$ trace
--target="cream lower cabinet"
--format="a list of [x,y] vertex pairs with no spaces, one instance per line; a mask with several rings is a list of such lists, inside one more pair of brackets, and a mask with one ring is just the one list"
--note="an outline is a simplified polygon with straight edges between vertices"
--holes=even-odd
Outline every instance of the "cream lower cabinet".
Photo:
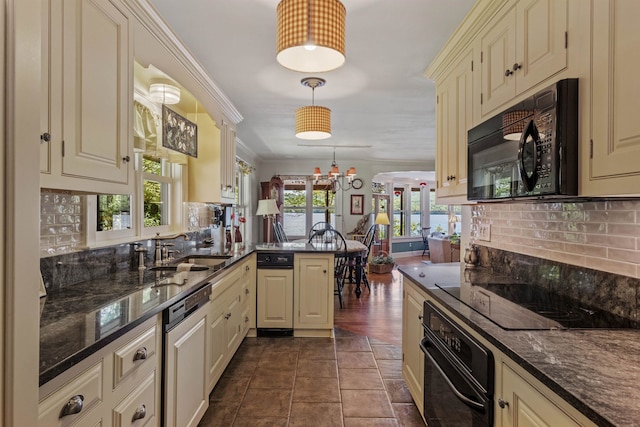
[[104,0],[43,0],[43,95],[41,110],[42,134],[49,137],[41,139],[41,186],[46,188],[124,194],[133,193],[133,151],[130,143],[133,89],[133,22],[118,1]]
[[255,286],[256,282],[255,269],[256,262],[255,255],[251,255],[217,281],[212,284],[211,303],[207,315],[207,389],[210,393],[245,337],[255,325]]
[[167,333],[165,347],[165,371],[164,414],[163,427],[182,427],[197,426],[208,407],[207,372],[206,348],[207,334],[207,315],[210,303],[207,303],[180,323]]
[[500,422],[501,427],[535,427],[558,426],[568,427],[593,426],[593,424],[578,413],[574,416],[570,415],[571,408],[563,411],[562,407],[568,408],[568,404],[558,399],[553,400],[518,373],[506,363],[502,363],[501,370],[501,392],[498,400],[499,406],[496,410],[496,417]]
[[422,326],[423,304],[426,298],[425,294],[419,290],[418,286],[405,277],[403,279],[403,313],[402,336],[402,374],[414,401],[421,414],[423,414],[424,398],[424,355],[419,346],[419,344],[424,335],[424,331]]
[[294,257],[294,302],[293,306],[294,316],[294,335],[325,335],[330,334],[333,328],[334,302],[334,259],[333,254],[312,254],[296,253]]
[[591,101],[589,107],[592,117],[587,121],[590,127],[582,127],[583,132],[590,132],[590,148],[582,151],[584,155],[581,193],[585,195],[637,195],[640,172],[640,123],[637,119],[637,112],[640,105],[640,86],[637,82],[637,47],[640,43],[640,33],[637,28],[637,18],[640,14],[640,2],[613,0],[600,0],[592,2],[592,14]]
[[290,269],[257,269],[257,285],[256,294],[257,298],[256,311],[256,325],[258,329],[262,328],[267,329],[271,328],[278,329],[292,329],[294,324],[293,317],[293,303],[294,293],[293,288],[294,270]]
[[[103,426],[117,426],[148,427],[160,425],[160,395],[161,367],[160,356],[162,343],[161,326],[161,315],[150,319],[40,387],[40,401],[38,409],[38,427]],[[95,328],[95,317],[91,317],[90,328]]]

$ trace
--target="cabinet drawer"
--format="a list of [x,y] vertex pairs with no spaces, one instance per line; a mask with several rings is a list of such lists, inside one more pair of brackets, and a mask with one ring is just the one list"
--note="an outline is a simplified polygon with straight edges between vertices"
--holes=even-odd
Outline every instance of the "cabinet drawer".
[[133,426],[137,427],[150,426],[155,424],[156,416],[156,397],[155,393],[156,387],[156,372],[154,369],[150,374],[141,384],[126,397],[114,408],[113,413],[114,417],[113,422],[113,427],[118,427]]
[[103,373],[103,363],[101,359],[97,364],[87,370],[45,399],[39,405],[39,426],[48,426],[65,427],[76,425],[82,420],[103,402],[103,383],[102,379]]
[[118,349],[114,353],[114,388],[129,374],[144,364],[155,354],[156,346],[156,325],[155,325]]

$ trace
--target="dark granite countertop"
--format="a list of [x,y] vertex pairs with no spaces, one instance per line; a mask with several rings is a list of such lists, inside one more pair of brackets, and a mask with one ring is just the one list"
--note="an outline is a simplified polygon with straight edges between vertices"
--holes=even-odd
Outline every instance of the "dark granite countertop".
[[[459,264],[443,265],[416,264],[399,268],[402,273],[420,286],[436,300],[456,314],[462,322],[470,327],[591,420],[598,426],[636,426],[640,425],[640,353],[640,331],[623,329],[517,330],[504,330],[454,297],[433,285],[437,283],[454,283],[464,281],[464,273]],[[477,277],[483,276],[481,271]]]
[[[51,293],[41,299],[40,332],[40,385],[49,381],[78,362],[181,299],[200,288],[220,274],[226,269],[254,251],[255,245],[246,245],[239,250],[226,254],[230,258],[223,260],[224,266],[219,270],[192,271],[177,273],[162,273],[148,269],[141,271],[120,270],[113,274],[106,274],[101,279],[82,282]],[[184,255],[184,258],[210,257],[217,254],[208,249],[198,249]]]

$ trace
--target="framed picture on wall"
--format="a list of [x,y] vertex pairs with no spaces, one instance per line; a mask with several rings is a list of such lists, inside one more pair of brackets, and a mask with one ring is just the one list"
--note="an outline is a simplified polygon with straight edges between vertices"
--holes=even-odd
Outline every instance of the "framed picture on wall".
[[351,195],[350,203],[350,214],[353,215],[363,215],[364,195]]
[[170,109],[165,105],[163,105],[162,124],[162,129],[163,133],[162,144],[165,147],[182,153],[197,158],[197,125]]

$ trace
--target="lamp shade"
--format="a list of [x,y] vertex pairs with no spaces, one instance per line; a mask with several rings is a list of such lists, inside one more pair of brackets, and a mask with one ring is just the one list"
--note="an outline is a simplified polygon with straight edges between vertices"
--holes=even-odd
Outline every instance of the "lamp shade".
[[386,212],[378,212],[375,219],[375,224],[380,225],[390,225],[390,221],[388,216]]
[[297,109],[296,112],[296,125],[295,136],[301,139],[314,140],[325,139],[331,137],[331,110],[328,108],[320,106],[305,106]]
[[276,59],[283,67],[300,72],[326,72],[337,68],[343,65],[345,61],[345,26],[346,10],[343,4],[338,0],[282,0],[277,7],[277,52]]
[[180,100],[180,90],[177,86],[167,83],[152,83],[150,86],[149,93],[151,100],[155,102],[168,105],[177,104]]
[[460,218],[458,216],[454,215],[449,218],[449,223],[454,223],[454,224],[458,222],[460,222]]
[[256,215],[260,215],[264,216],[280,214],[280,212],[277,206],[275,199],[264,199],[258,201],[258,205]]

